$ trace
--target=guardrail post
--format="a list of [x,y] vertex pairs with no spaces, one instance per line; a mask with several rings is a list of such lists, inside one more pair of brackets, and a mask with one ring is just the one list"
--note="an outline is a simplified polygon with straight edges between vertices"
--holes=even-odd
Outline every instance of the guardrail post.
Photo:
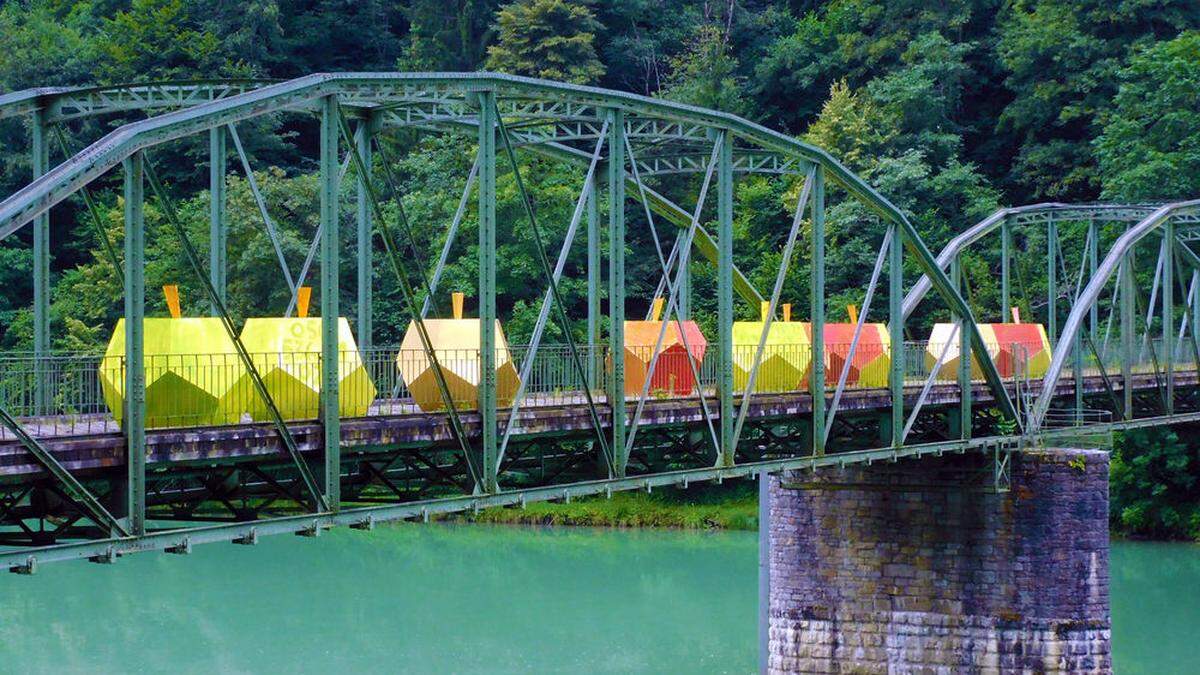
[[480,110],[479,135],[479,181],[478,190],[479,252],[478,293],[480,329],[480,380],[478,397],[481,425],[483,485],[479,486],[483,491],[491,493],[498,491],[498,460],[495,328],[496,318],[496,105],[493,90],[479,93]]
[[[49,414],[47,408],[51,399],[49,378],[46,372],[47,358],[51,350],[50,339],[50,245],[49,210],[36,217],[33,223],[33,284],[34,300],[33,307],[34,335],[35,407],[39,414]],[[33,113],[32,160],[32,172],[34,180],[43,175],[49,168],[49,140],[44,108],[40,108]]]
[[366,184],[371,178],[372,156],[371,140],[375,125],[373,117],[362,121],[360,132],[355,138],[356,148],[365,166],[365,171],[358,177],[356,201],[357,279],[357,337],[360,348],[366,350],[373,345],[373,302],[372,285],[373,279],[372,218],[368,192]]
[[[733,207],[732,137],[726,130],[720,130],[717,176],[718,258],[717,281],[718,309],[718,346],[719,350],[717,391],[720,414],[720,461],[723,466],[734,466],[736,451],[734,433],[736,421],[734,414],[733,395],[733,344],[732,326],[734,321],[733,294]],[[687,290],[685,285],[679,292]]]
[[587,343],[588,347],[587,380],[586,386],[593,390],[597,388],[597,377],[598,355],[596,351],[600,338],[601,238],[599,215],[598,184],[594,176],[589,179],[586,209],[587,227]]
[[[224,127],[217,127],[209,130],[209,152],[210,158],[209,185],[210,189],[209,212],[209,274],[211,282],[222,302],[226,301],[227,279],[227,241],[228,233],[226,209],[226,131]],[[211,308],[211,316],[220,316],[218,308],[214,304]]]
[[611,359],[611,370],[608,399],[611,411],[612,437],[611,447],[614,454],[614,472],[617,477],[624,477],[628,460],[626,449],[626,428],[624,338],[625,304],[625,188],[624,177],[625,153],[623,112],[617,108],[609,111],[608,166],[609,270],[609,352]]
[[[957,373],[957,380],[960,396],[957,423],[959,437],[965,440],[971,438],[971,417],[972,403],[971,396],[972,392],[971,385],[972,347],[966,317],[957,314],[952,311],[952,321],[958,324],[959,358]],[[962,293],[962,271],[960,258],[956,255],[951,264],[951,279],[955,292]]]
[[125,324],[125,409],[123,417],[127,448],[126,496],[124,505],[128,532],[135,535],[145,534],[145,428],[146,394],[143,330],[145,287],[144,277],[145,257],[143,155],[140,150],[123,161],[124,182],[125,272],[124,302]]
[[1167,415],[1174,414],[1175,392],[1174,374],[1175,352],[1174,322],[1175,256],[1175,225],[1173,217],[1168,217],[1163,227],[1163,236],[1166,242],[1163,268],[1162,323],[1161,327],[1164,356],[1164,368],[1166,383],[1165,399]]
[[824,430],[826,421],[824,328],[825,324],[825,187],[824,168],[818,164],[814,173],[812,200],[810,311],[812,331],[811,348],[810,384],[812,415],[813,455],[820,456],[825,455],[825,439]]
[[889,376],[890,395],[892,400],[890,430],[890,442],[894,448],[903,445],[904,409],[904,381],[906,366],[907,353],[904,341],[904,321],[902,305],[903,295],[903,237],[902,228],[894,223],[889,225],[891,237],[889,256],[889,339],[891,346],[891,366]]
[[1123,268],[1120,277],[1120,307],[1121,341],[1121,367],[1123,382],[1123,415],[1126,420],[1133,420],[1133,374],[1132,369],[1135,347],[1134,304],[1135,282],[1133,278],[1135,263],[1134,253],[1131,249],[1124,258],[1121,264]]
[[329,509],[337,512],[340,499],[340,470],[339,366],[341,357],[338,347],[339,299],[339,251],[338,194],[339,161],[338,154],[339,114],[336,96],[330,95],[321,100],[319,176],[321,236],[320,245],[321,269],[321,419],[323,427],[324,465],[324,494]]

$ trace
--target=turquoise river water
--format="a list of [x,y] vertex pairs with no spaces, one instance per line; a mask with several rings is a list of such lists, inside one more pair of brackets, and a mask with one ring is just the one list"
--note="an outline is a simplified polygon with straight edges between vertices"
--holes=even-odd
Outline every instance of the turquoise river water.
[[[401,525],[363,534],[339,528],[314,539],[267,537],[256,547],[200,545],[190,557],[145,554],[128,557],[109,567],[74,563],[44,565],[34,577],[0,577],[0,673],[123,672],[252,673],[278,672],[599,673],[752,673],[756,662],[757,543],[755,533],[551,529],[426,525]],[[1200,661],[1200,546],[1114,542],[1112,584],[1115,665],[1120,673],[1186,673]]]

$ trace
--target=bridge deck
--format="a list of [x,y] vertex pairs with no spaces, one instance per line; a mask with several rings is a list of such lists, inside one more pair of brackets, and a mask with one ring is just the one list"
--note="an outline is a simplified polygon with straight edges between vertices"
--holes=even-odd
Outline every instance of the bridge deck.
[[[259,460],[285,452],[270,423],[246,423],[224,426],[160,429],[147,431],[147,462],[151,468]],[[447,416],[441,413],[406,412],[343,420],[341,426],[343,452],[346,457],[405,447],[425,447],[452,442]],[[52,420],[38,420],[50,433],[38,434],[41,441],[69,470],[82,472],[124,465],[126,440],[108,421],[109,430],[102,433],[72,433],[70,424],[57,427]],[[528,407],[519,411],[513,438],[550,435],[583,436],[591,432],[587,407],[579,403]],[[704,421],[698,397],[648,400],[640,424],[649,427],[701,425]],[[811,413],[811,397],[805,392],[753,395],[748,417],[755,420],[784,419]],[[23,446],[11,437],[0,437],[0,481],[24,481],[43,472]],[[846,390],[837,409],[843,415],[887,410],[891,404],[887,389]],[[289,427],[302,453],[320,453],[322,446],[322,427],[314,421],[291,423]],[[934,384],[924,402],[929,407],[953,405],[960,399],[957,384]],[[988,388],[976,382],[972,392],[973,405],[987,405],[993,400]],[[479,436],[479,414],[468,412],[462,415],[468,437]],[[1176,386],[1196,385],[1199,378],[1195,369],[1175,372]],[[1103,393],[1106,389],[1101,376],[1084,377],[1085,394]],[[1154,374],[1135,374],[1133,383],[1138,390],[1158,387]],[[905,390],[906,410],[915,405],[922,387],[909,385]],[[1065,378],[1059,382],[1057,396],[1074,395],[1074,380]],[[607,405],[599,406],[601,424],[609,426],[611,414]],[[1115,390],[1121,391],[1120,379],[1111,380]],[[507,410],[499,416],[502,427],[507,421]],[[1039,382],[1031,382],[1032,393],[1038,393]],[[709,411],[714,411],[714,401],[708,400]]]

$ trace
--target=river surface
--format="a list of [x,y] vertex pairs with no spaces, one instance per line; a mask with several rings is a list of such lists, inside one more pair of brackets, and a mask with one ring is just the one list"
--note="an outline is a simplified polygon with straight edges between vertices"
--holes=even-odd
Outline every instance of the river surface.
[[[123,672],[427,672],[472,673],[579,672],[606,673],[753,673],[756,662],[757,543],[755,534],[416,525],[401,525],[364,533],[339,528],[314,540],[268,536],[256,547],[206,544],[187,557],[140,553],[108,566],[71,563],[44,565],[34,577],[0,576],[0,673]],[[1186,673],[1200,660],[1200,546],[1117,542],[1111,554],[1115,665],[1123,673]]]

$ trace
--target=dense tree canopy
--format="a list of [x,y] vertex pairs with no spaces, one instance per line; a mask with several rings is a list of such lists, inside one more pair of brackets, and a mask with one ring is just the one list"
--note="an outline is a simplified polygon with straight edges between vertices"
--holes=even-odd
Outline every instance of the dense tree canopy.
[[[742,114],[826,148],[905,210],[935,250],[960,229],[1000,205],[1048,198],[1153,200],[1191,196],[1200,176],[1200,116],[1197,112],[1200,10],[1189,0],[1099,2],[957,0],[938,4],[876,0],[694,2],[689,0],[407,0],[403,2],[324,0],[11,0],[0,6],[0,88],[206,77],[290,77],[321,70],[495,70],[623,89]],[[299,267],[312,226],[312,137],[294,117],[279,116],[242,125],[241,134],[264,188],[289,205],[277,215],[291,267]],[[434,250],[456,203],[460,176],[443,170],[469,161],[459,146],[402,135],[393,159],[420,238]],[[770,286],[796,183],[752,176],[739,182],[738,197],[755,206],[737,212],[738,262],[760,286]],[[842,203],[829,212],[831,316],[860,296],[862,265],[869,265],[882,232],[872,217],[854,203]],[[96,282],[90,292],[101,292],[99,245],[73,201],[57,209],[53,224],[56,285]],[[28,346],[28,234],[1,247],[3,279],[16,290],[0,304],[0,347]],[[161,170],[203,237],[206,145],[199,138],[156,153]],[[245,312],[276,307],[280,292],[270,258],[242,252],[231,258],[234,306]],[[27,128],[0,123],[0,193],[9,194],[28,179]],[[77,337],[112,319],[115,308],[56,293],[55,322],[73,321]],[[964,263],[971,302],[986,315],[996,303],[994,284],[970,282],[988,276],[991,262],[973,253]],[[232,181],[230,217],[251,236],[258,210]],[[632,256],[632,294],[651,294],[656,261]],[[518,314],[537,302],[537,294],[515,277],[501,300]],[[706,322],[712,271],[697,265],[697,315]],[[78,145],[123,119],[77,123],[67,129]],[[1045,274],[1017,263],[1026,291],[1016,300],[1025,310]],[[536,169],[554,185],[573,185],[576,175],[547,162]],[[457,256],[447,275],[469,290],[473,262]],[[792,300],[807,297],[803,255],[786,291]],[[686,201],[696,182],[681,178],[662,187]],[[101,197],[115,219],[117,185],[100,183]],[[560,203],[539,196],[538,209],[570,211],[568,190]],[[650,246],[644,226],[634,226],[631,247]],[[381,307],[394,300],[383,280]],[[1017,246],[1039,246],[1036,235]]]

